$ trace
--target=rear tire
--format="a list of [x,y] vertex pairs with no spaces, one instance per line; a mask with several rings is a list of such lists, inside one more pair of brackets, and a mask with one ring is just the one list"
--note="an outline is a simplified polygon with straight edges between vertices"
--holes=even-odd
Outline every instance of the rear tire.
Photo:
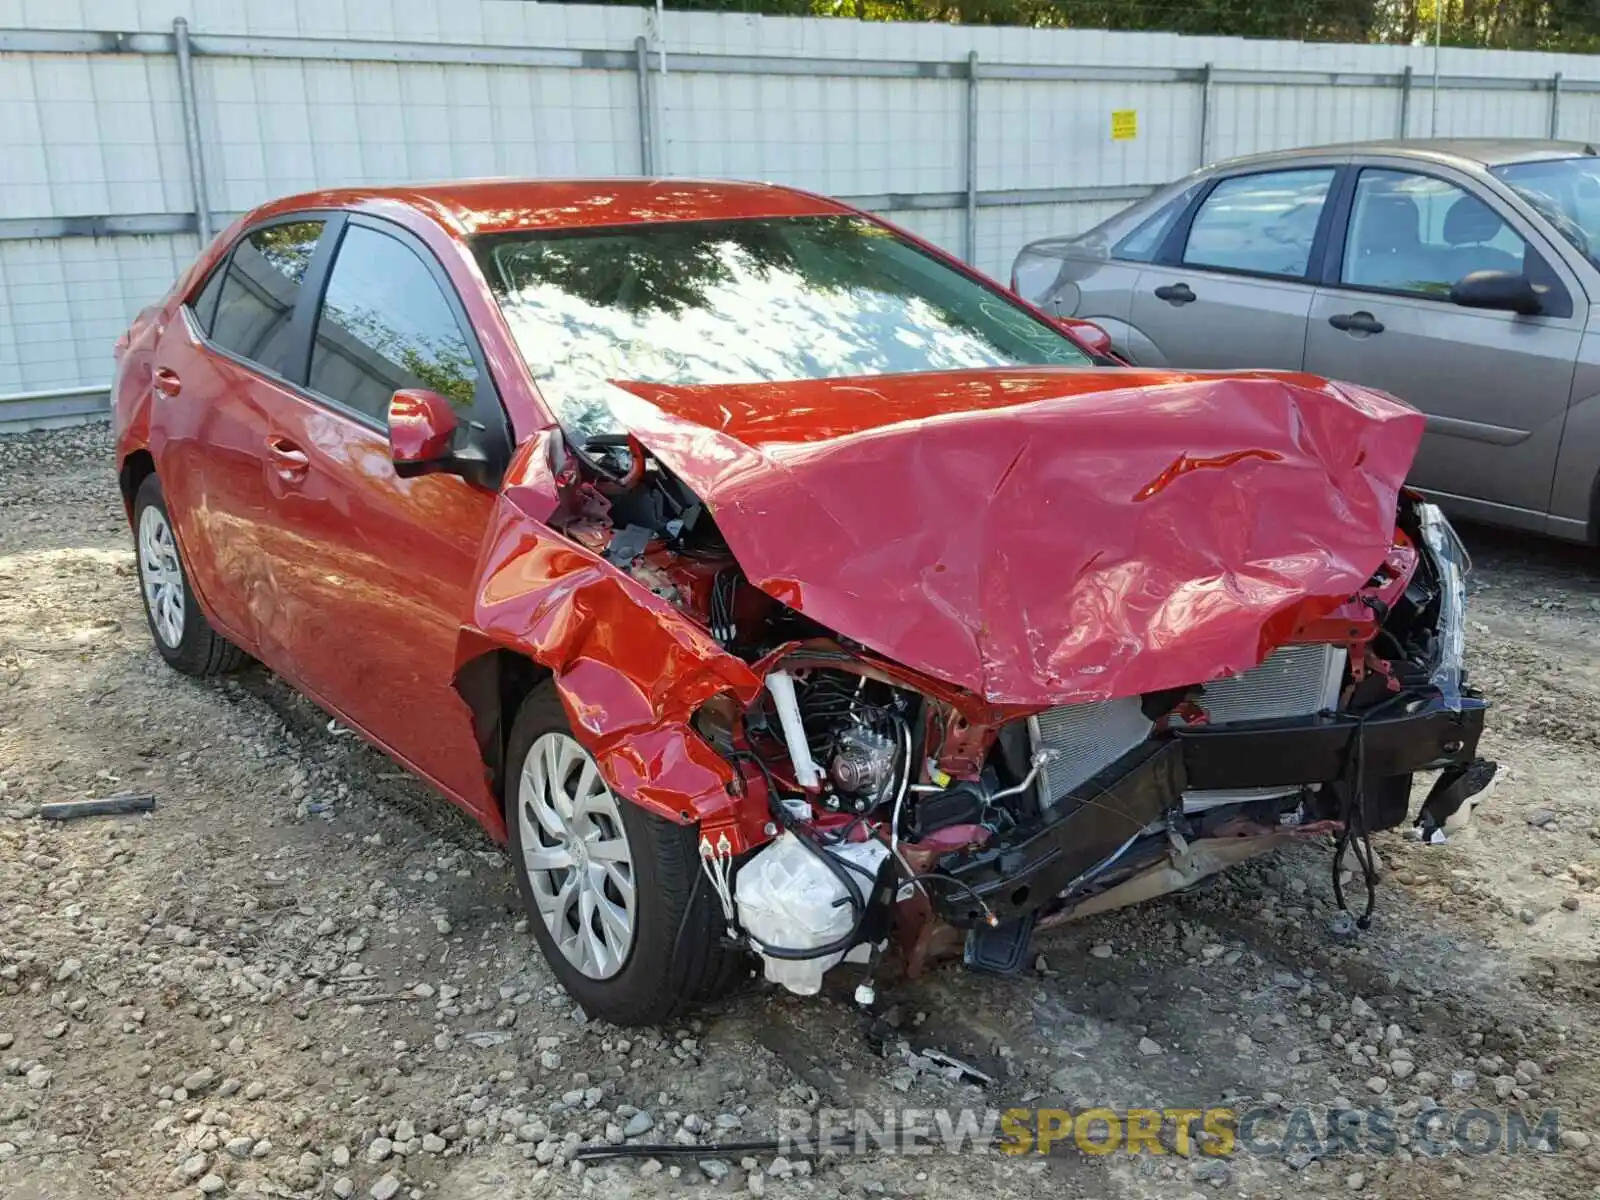
[[247,654],[218,634],[204,616],[183,564],[158,479],[153,473],[145,478],[135,495],[133,524],[140,589],[150,631],[158,651],[168,664],[187,675],[202,677],[233,671],[249,661]]
[[725,995],[741,971],[744,956],[721,943],[722,913],[710,885],[699,880],[698,828],[666,820],[610,793],[587,751],[574,738],[554,685],[546,682],[523,701],[510,732],[505,801],[510,854],[531,929],[556,977],[587,1014],[623,1026],[656,1025],[670,1020],[692,1004]]

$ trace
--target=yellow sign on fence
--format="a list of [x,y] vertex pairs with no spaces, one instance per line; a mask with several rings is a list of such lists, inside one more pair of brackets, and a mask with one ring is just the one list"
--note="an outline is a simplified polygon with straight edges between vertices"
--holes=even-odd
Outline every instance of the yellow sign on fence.
[[1111,114],[1111,135],[1113,140],[1135,140],[1138,135],[1138,117],[1137,110],[1114,110]]

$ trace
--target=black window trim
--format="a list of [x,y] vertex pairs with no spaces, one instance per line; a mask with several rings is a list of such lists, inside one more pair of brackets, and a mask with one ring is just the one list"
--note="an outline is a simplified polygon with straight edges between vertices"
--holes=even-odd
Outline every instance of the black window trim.
[[419,238],[395,222],[363,213],[345,213],[326,248],[319,242],[296,313],[293,347],[297,353],[298,380],[293,381],[298,392],[307,400],[387,436],[387,422],[309,387],[309,372],[317,321],[320,317],[327,287],[347,230],[358,226],[391,238],[416,255],[441,292],[467,346],[477,374],[468,421],[495,440],[499,463],[508,462],[512,445],[509,419],[479,338],[455,286],[436,254]]
[[[1372,171],[1417,175],[1439,181],[1477,199],[1494,211],[1531,251],[1540,256],[1559,288],[1557,311],[1545,311],[1529,316],[1500,314],[1524,320],[1547,318],[1557,320],[1570,320],[1575,311],[1570,288],[1558,269],[1551,264],[1551,255],[1513,222],[1503,206],[1493,202],[1500,198],[1471,188],[1460,180],[1427,168],[1423,163],[1384,161],[1361,161],[1350,164],[1347,185],[1341,189],[1337,226],[1339,236],[1331,238],[1327,249],[1321,285],[1325,288],[1447,305],[1453,305],[1450,296],[1345,282],[1341,277],[1356,189],[1361,173]],[[1462,309],[1464,313],[1488,316],[1493,314],[1484,310]]]
[[[1333,210],[1349,168],[1348,158],[1336,161],[1286,162],[1272,165],[1258,164],[1247,170],[1220,173],[1209,180],[1194,195],[1186,209],[1168,232],[1156,254],[1144,266],[1209,272],[1242,278],[1316,285],[1321,278],[1333,222]],[[1193,222],[1207,199],[1222,183],[1262,175],[1284,174],[1297,171],[1333,171],[1308,255],[1306,271],[1300,276],[1186,262],[1184,256]]]
[[300,310],[313,280],[319,257],[332,231],[342,225],[345,214],[338,210],[307,209],[264,219],[244,229],[224,253],[202,283],[186,297],[183,305],[196,338],[210,351],[272,382],[300,388],[298,381],[275,371],[263,363],[236,353],[213,340],[210,329],[215,313],[203,325],[193,304],[216,272],[227,270],[238,246],[255,233],[282,225],[316,221],[321,222],[323,226],[296,299],[296,308],[291,317],[289,341],[284,357],[292,361],[298,358]]
[[348,213],[340,212],[327,225],[313,253],[291,320],[290,344],[286,356],[293,369],[289,379],[299,393],[309,399],[316,397],[307,385],[315,324],[330,269],[350,218]]

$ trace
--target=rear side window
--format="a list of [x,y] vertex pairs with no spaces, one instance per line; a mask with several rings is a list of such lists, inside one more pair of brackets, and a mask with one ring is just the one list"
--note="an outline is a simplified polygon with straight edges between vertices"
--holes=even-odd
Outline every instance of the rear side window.
[[479,375],[470,345],[438,281],[417,254],[397,239],[361,225],[350,225],[342,239],[317,323],[309,377],[309,388],[347,408],[385,422],[391,396],[397,389],[418,388],[438,392],[462,410],[471,407]]
[[226,273],[226,258],[223,263],[214,268],[209,279],[191,306],[199,326],[209,336],[218,298]]
[[1335,172],[1332,167],[1255,174],[1226,179],[1217,184],[1197,210],[1189,234],[1183,261],[1188,265],[1302,279],[1307,274],[1315,235]]
[[324,224],[319,220],[274,225],[251,233],[235,246],[218,299],[210,334],[212,342],[231,353],[282,374],[282,356],[289,347],[292,316],[301,286]]
[[1148,217],[1112,249],[1111,256],[1120,260],[1146,263],[1153,260],[1175,223],[1186,209],[1196,190],[1200,185],[1196,183],[1169,200]]

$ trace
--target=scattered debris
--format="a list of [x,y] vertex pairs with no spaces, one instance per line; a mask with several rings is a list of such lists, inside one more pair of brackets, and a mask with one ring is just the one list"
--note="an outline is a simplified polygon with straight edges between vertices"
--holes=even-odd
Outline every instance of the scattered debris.
[[948,1072],[953,1072],[956,1079],[972,1082],[985,1087],[992,1085],[995,1081],[993,1077],[966,1062],[947,1053],[936,1049],[924,1049],[918,1052],[921,1058],[931,1061]]
[[83,817],[148,812],[155,808],[156,798],[152,793],[126,793],[98,799],[46,803],[40,806],[38,814],[42,819],[54,821],[67,821]]
[[748,1155],[773,1153],[788,1148],[786,1142],[776,1138],[717,1144],[700,1144],[691,1139],[686,1143],[663,1143],[628,1145],[595,1145],[578,1147],[572,1154],[573,1161],[596,1161],[615,1158],[708,1157],[712,1156],[733,1157]]

